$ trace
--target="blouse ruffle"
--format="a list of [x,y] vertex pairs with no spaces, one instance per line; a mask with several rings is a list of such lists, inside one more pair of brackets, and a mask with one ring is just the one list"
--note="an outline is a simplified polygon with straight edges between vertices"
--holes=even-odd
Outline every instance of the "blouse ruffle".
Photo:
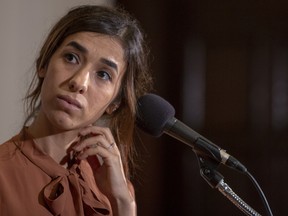
[[76,161],[68,170],[58,164],[49,156],[39,151],[35,146],[34,140],[17,141],[13,140],[14,143],[24,156],[30,160],[33,164],[41,169],[45,173],[51,177],[51,181],[43,188],[42,192],[38,191],[46,204],[46,208],[54,215],[65,216],[83,216],[112,215],[111,206],[106,196],[100,192],[96,184],[95,180],[92,180],[93,174],[91,167],[86,160]]

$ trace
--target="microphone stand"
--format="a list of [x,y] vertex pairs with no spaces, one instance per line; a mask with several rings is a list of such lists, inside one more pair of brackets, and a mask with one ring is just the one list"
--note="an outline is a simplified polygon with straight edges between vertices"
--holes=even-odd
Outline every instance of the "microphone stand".
[[216,188],[217,189],[237,207],[244,213],[247,215],[252,216],[261,216],[260,214],[251,207],[245,202],[229,187],[227,183],[224,182],[224,178],[217,170],[218,167],[220,163],[217,161],[211,158],[206,156],[205,154],[199,153],[198,154],[196,150],[196,156],[197,156],[200,168],[200,173],[201,175],[212,188]]

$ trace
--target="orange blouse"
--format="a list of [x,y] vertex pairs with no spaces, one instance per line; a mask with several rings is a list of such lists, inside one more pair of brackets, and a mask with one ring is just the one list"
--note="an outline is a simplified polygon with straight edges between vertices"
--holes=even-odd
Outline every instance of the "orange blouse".
[[54,215],[65,216],[112,215],[110,203],[106,196],[100,192],[94,179],[93,172],[89,163],[85,160],[75,162],[68,170],[58,164],[49,156],[43,153],[35,147],[35,144],[32,139],[20,141],[20,135],[18,135],[0,146],[0,215],[15,216],[30,216],[34,215],[41,216],[49,216]]

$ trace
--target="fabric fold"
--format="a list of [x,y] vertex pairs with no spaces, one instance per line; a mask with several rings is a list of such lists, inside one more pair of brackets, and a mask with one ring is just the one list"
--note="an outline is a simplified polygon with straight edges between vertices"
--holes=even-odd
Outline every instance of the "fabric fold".
[[87,161],[78,161],[73,164],[70,169],[66,169],[58,164],[51,158],[35,148],[33,140],[24,140],[26,141],[14,142],[14,143],[25,157],[33,164],[41,169],[46,174],[51,177],[51,181],[46,184],[43,189],[41,194],[45,204],[45,206],[53,215],[66,216],[81,216],[112,215],[111,208],[108,199],[100,192],[95,183],[91,183],[91,179],[85,179],[92,174],[91,167],[89,166]]
[[44,198],[45,202],[49,208],[50,211],[55,215],[66,215],[67,211],[72,211],[65,209],[65,204],[73,202],[75,207],[74,211],[78,214],[75,215],[88,215],[86,212],[89,212],[89,216],[92,212],[96,213],[97,211],[103,215],[109,215],[109,210],[102,203],[98,201],[95,195],[84,181],[78,178],[72,171],[68,176],[60,176],[52,180],[44,189]]

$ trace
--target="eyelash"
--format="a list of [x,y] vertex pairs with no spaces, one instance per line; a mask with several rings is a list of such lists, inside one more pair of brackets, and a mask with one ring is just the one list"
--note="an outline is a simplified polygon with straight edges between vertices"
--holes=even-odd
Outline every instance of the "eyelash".
[[[97,76],[104,80],[108,80],[111,81],[112,79],[111,75],[107,72],[105,71],[98,71],[97,74]],[[103,78],[103,74],[104,76],[108,76],[108,78]]]
[[[70,63],[77,64],[79,63],[79,58],[76,54],[72,53],[68,53],[64,55],[65,60]],[[71,60],[71,57],[75,59],[77,61],[75,62],[71,62],[74,60]]]

